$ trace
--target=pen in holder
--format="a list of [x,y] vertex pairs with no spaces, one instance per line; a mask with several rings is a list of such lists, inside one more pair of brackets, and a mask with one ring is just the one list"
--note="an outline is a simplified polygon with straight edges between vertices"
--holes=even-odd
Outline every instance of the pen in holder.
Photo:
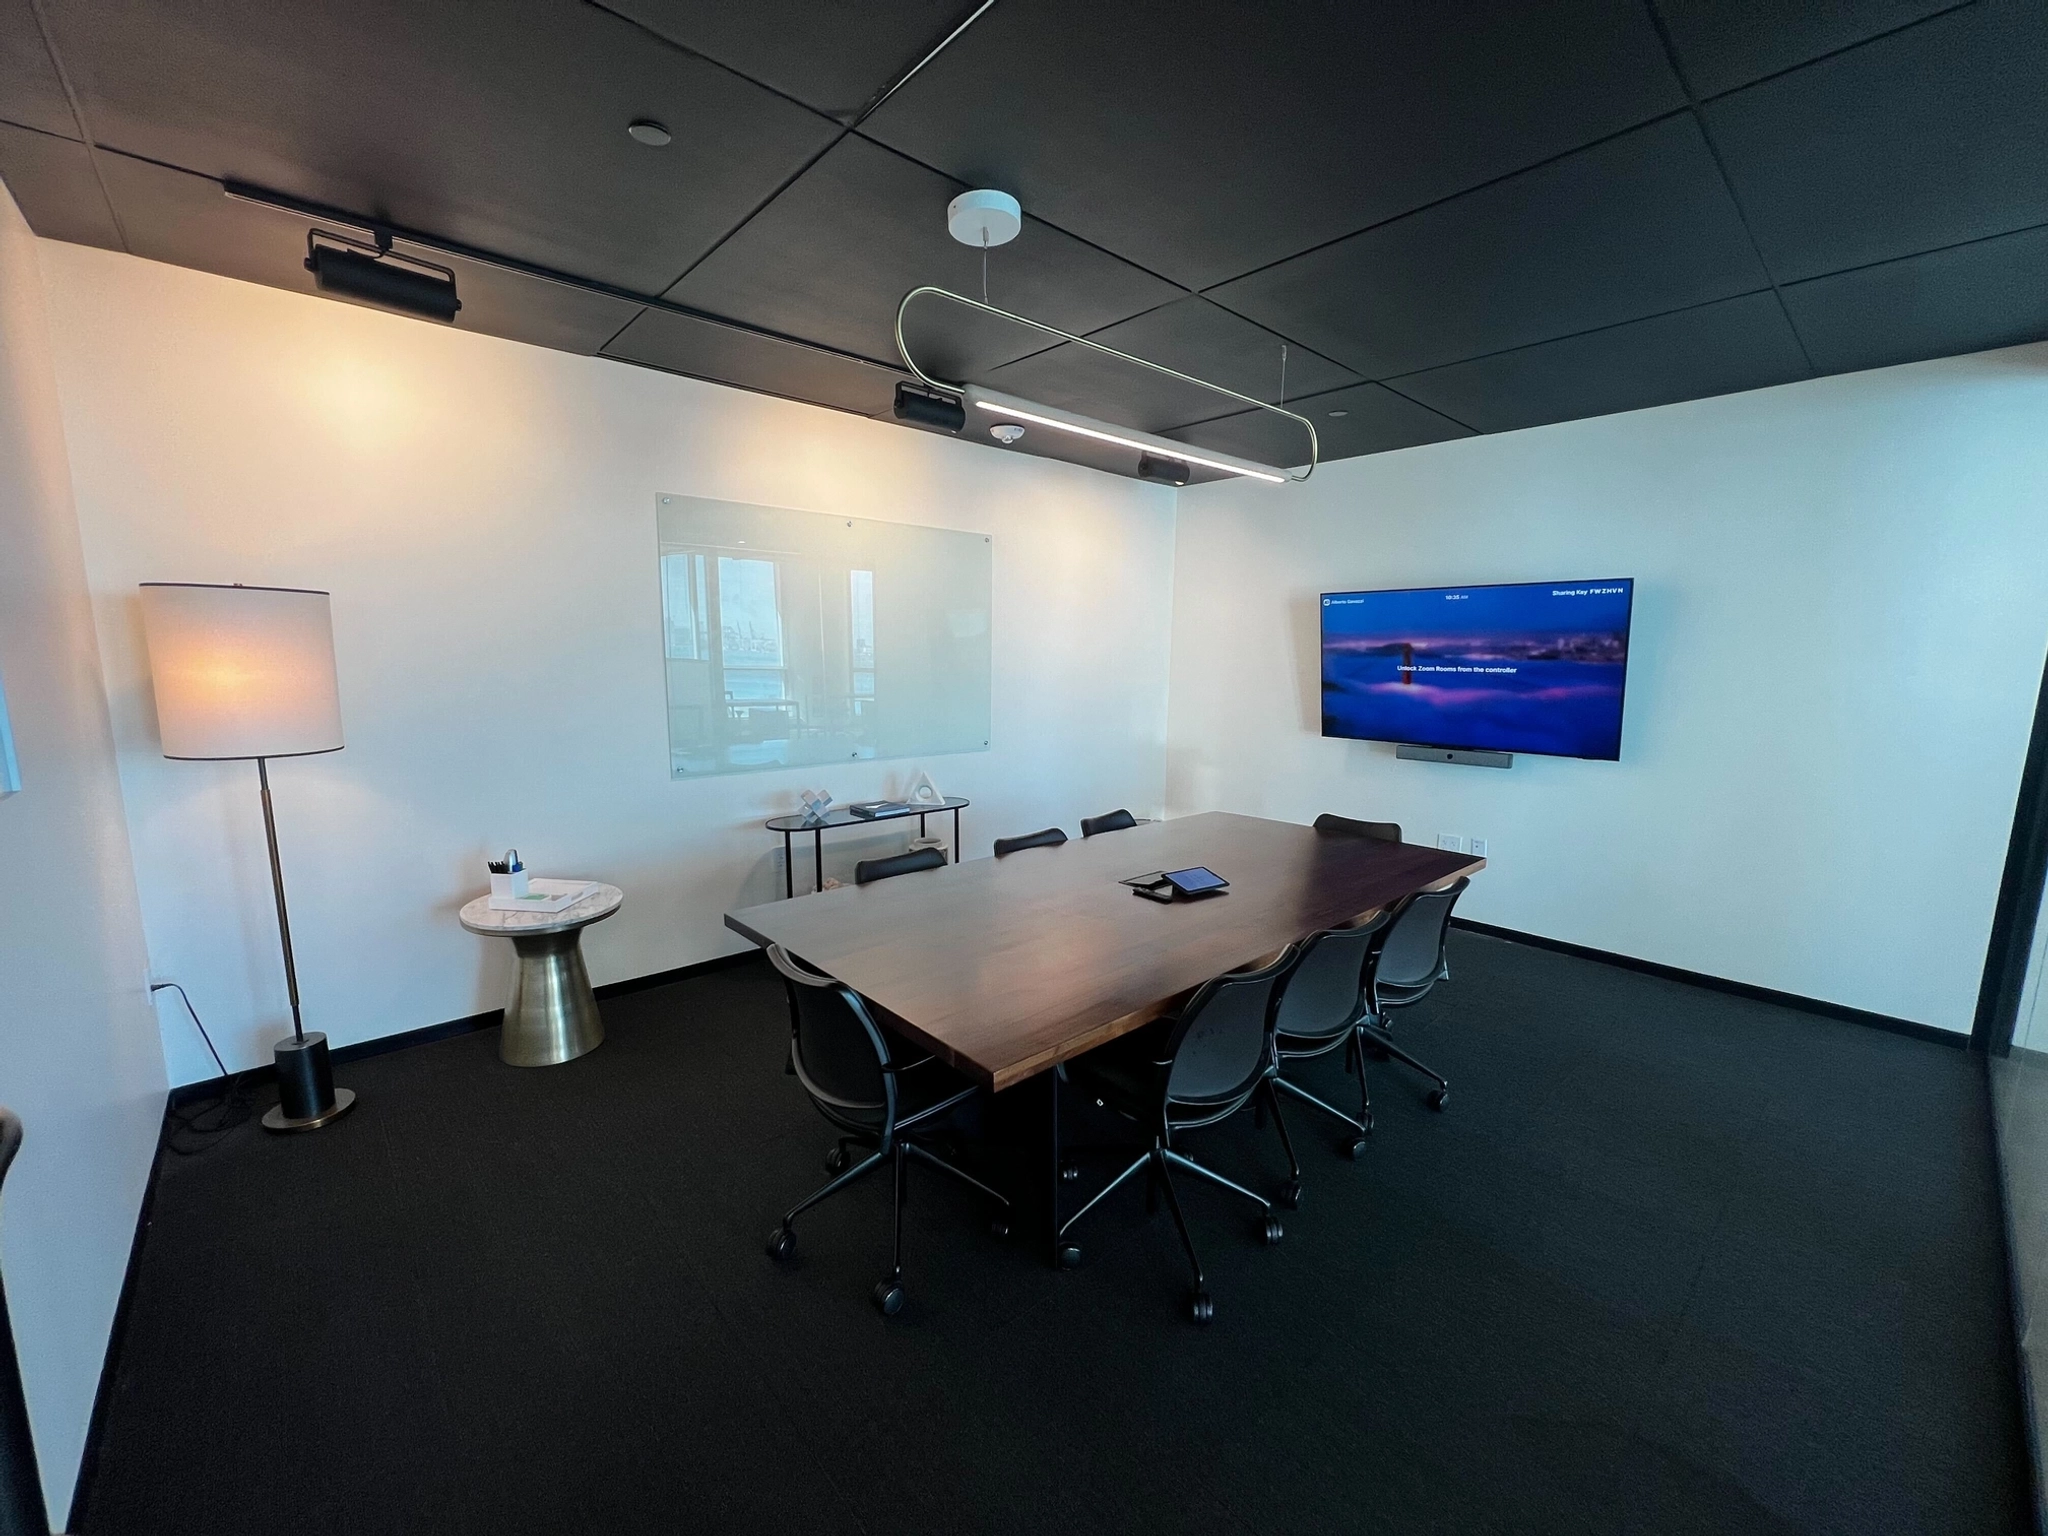
[[516,849],[508,850],[503,860],[489,861],[487,867],[490,873],[490,894],[494,897],[525,898],[529,893],[529,881],[527,872]]

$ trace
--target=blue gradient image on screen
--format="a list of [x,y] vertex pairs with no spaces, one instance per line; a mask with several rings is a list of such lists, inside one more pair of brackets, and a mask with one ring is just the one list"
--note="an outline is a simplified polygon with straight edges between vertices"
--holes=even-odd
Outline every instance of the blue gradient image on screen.
[[1322,714],[1324,735],[1469,750],[1489,750],[1613,760],[1619,757],[1633,588],[1632,579],[1603,580],[1323,594],[1322,601]]

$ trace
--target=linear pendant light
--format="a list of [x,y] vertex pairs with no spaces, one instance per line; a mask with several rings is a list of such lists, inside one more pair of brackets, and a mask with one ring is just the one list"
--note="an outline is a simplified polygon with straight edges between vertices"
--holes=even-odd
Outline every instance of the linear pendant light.
[[[927,388],[957,397],[977,411],[1002,419],[1030,423],[1097,441],[1178,459],[1186,463],[1277,484],[1304,481],[1312,475],[1320,455],[1315,424],[1297,413],[1058,328],[937,287],[923,286],[911,290],[898,305],[895,339],[906,366]],[[1299,474],[1214,451],[1198,451],[1176,441],[1043,404],[1019,399],[979,386],[938,379],[925,372],[911,354],[904,335],[904,318],[912,302],[923,296],[941,299],[1024,327],[1232,400],[1247,408],[1266,411],[1300,425],[1308,437],[1308,458]]]
[[1287,474],[1232,456],[1194,451],[1183,444],[1169,439],[1096,422],[1091,418],[970,385],[965,398],[976,410],[989,413],[993,419],[1025,422],[1090,439],[1133,449],[1143,454],[1158,454],[1198,466],[1278,484],[1287,484]]

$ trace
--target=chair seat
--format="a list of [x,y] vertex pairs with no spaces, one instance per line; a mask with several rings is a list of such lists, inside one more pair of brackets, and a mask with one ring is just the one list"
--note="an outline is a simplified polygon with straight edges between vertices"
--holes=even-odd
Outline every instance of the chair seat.
[[1322,1054],[1339,1046],[1351,1037],[1354,1026],[1348,1023],[1344,1027],[1333,1032],[1315,1035],[1299,1035],[1283,1033],[1276,1034],[1276,1048],[1282,1057],[1302,1057]]
[[[894,1037],[887,1038],[897,1065],[897,1124],[899,1131],[907,1131],[971,1096],[977,1089],[972,1081],[938,1059],[918,1053]],[[881,1107],[853,1109],[833,1107],[828,1117],[850,1129],[879,1130],[885,1115]]]
[[1428,981],[1412,985],[1395,984],[1383,981],[1379,982],[1376,989],[1379,1000],[1384,1004],[1399,1005],[1419,999],[1430,991],[1438,978],[1432,977]]

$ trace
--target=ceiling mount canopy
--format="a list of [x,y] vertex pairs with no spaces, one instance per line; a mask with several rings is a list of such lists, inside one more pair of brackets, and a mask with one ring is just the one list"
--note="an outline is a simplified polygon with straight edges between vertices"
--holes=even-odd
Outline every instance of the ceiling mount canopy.
[[[1306,481],[1312,474],[1320,457],[1316,429],[1310,420],[1292,411],[1050,325],[938,287],[921,285],[907,293],[898,306],[895,325],[896,344],[906,366],[927,389],[957,398],[995,421],[1031,424],[1137,450],[1143,456],[1168,457],[1183,463],[1274,483]],[[1300,471],[1269,466],[1228,454],[1195,449],[1189,445],[1066,410],[1025,401],[973,385],[936,378],[924,370],[910,352],[904,329],[905,315],[914,301],[927,296],[1016,324],[1229,399],[1242,406],[1269,412],[1299,425],[1307,437],[1307,456]]]

